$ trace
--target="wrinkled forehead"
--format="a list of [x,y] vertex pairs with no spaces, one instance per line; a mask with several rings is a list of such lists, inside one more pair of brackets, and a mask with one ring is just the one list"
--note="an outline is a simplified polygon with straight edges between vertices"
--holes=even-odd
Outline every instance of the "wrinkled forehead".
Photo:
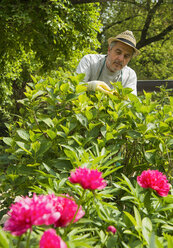
[[110,47],[109,45],[111,51],[112,50],[117,50],[118,52],[118,50],[126,54],[128,54],[133,55],[134,51],[134,49],[130,46],[121,42],[117,41],[116,41],[112,47],[110,43]]

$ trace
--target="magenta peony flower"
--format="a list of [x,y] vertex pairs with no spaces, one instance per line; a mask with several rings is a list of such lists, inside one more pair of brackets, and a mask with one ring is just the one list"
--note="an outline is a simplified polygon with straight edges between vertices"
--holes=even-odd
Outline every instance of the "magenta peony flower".
[[108,226],[107,229],[108,232],[112,232],[114,235],[116,232],[116,228],[113,226]]
[[165,175],[164,175],[160,172],[157,170],[150,170],[150,169],[146,171],[143,171],[141,175],[137,177],[137,181],[140,186],[144,188],[150,188],[156,191],[158,195],[163,197],[168,195],[168,193],[170,189],[170,184],[169,184],[167,179]]
[[83,168],[80,167],[76,169],[75,172],[71,172],[71,176],[69,178],[70,182],[74,183],[78,183],[85,189],[95,190],[96,189],[101,189],[105,188],[107,184],[106,183],[102,177],[102,173],[97,170],[85,168]]
[[16,203],[11,205],[10,210],[8,213],[9,217],[9,219],[5,222],[4,226],[4,230],[6,231],[10,231],[13,235],[19,236],[26,232],[27,230],[32,228],[33,225],[49,225],[54,223],[60,218],[60,214],[54,205],[54,201],[52,201],[48,200],[49,196],[43,195],[37,196],[35,193],[32,198],[27,197],[23,197],[22,200],[17,201]]
[[[55,227],[64,227],[68,225],[72,220],[77,210],[78,206],[75,202],[73,198],[68,196],[69,195],[64,195],[64,197],[56,197],[55,201],[55,205],[58,212],[60,212],[61,216],[60,217],[55,223]],[[80,206],[73,222],[74,223],[84,216],[85,212],[83,211],[81,206]]]
[[40,248],[67,248],[67,246],[63,240],[62,240],[60,236],[57,235],[55,230],[53,229],[47,229],[49,230],[45,231],[41,238],[39,245]]

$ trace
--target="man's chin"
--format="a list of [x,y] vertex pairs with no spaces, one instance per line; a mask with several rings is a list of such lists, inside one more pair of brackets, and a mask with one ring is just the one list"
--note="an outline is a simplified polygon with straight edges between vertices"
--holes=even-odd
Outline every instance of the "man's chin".
[[112,69],[115,71],[121,70],[122,69],[122,65],[115,63],[114,64],[114,65]]
[[122,69],[122,66],[117,66],[112,68],[112,72],[114,72],[118,71]]

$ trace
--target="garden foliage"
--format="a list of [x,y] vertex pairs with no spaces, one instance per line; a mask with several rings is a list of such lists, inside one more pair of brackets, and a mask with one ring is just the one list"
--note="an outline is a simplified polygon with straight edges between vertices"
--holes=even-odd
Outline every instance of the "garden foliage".
[[[74,198],[77,204],[83,208],[85,215],[75,223],[71,223],[69,226],[56,228],[58,234],[70,248],[85,247],[94,247],[98,248],[105,247],[111,248],[128,247],[138,248],[145,247],[172,247],[173,241],[172,233],[173,229],[173,198],[171,185],[168,195],[163,197],[158,195],[156,191],[150,188],[143,188],[137,182],[137,177],[145,170],[157,170],[166,175],[170,184],[172,183],[173,131],[173,97],[169,96],[169,92],[163,89],[157,94],[144,92],[143,96],[137,97],[130,93],[131,89],[123,88],[119,82],[115,86],[117,94],[107,96],[100,92],[87,92],[86,85],[82,82],[84,75],[72,75],[68,73],[57,72],[56,77],[48,77],[39,79],[32,77],[33,81],[27,85],[24,99],[19,100],[20,106],[20,113],[13,122],[7,124],[9,136],[2,139],[6,146],[6,170],[1,171],[1,183],[0,188],[2,193],[0,199],[2,201],[1,216],[6,213],[16,196],[31,196],[33,192],[43,195],[53,194],[57,195],[66,194]],[[91,190],[90,188],[83,189],[80,185],[72,183],[77,179],[69,180],[70,173],[79,167],[91,169],[100,171],[107,184],[105,188]],[[19,238],[1,230],[0,235],[0,245],[5,248],[10,247],[17,247],[17,243],[23,246],[26,240],[26,234]],[[42,226],[34,226],[31,234],[30,247],[38,247],[40,237],[46,228]],[[108,232],[110,226],[114,226],[114,232]]]
[[[67,60],[69,62],[83,56],[81,55],[85,50],[96,49],[99,45],[97,38],[97,34],[100,28],[99,15],[99,9],[98,4],[77,5],[73,5],[70,0],[63,0],[59,1],[55,0],[32,0],[22,1],[9,0],[0,2],[0,30],[1,34],[0,47],[0,65],[1,69],[0,82],[0,105],[9,111],[9,107],[14,108],[16,103],[15,100],[20,98],[23,93],[26,83],[31,81],[30,74],[39,75],[48,72],[61,66],[67,66]],[[72,65],[69,66],[72,70]]]

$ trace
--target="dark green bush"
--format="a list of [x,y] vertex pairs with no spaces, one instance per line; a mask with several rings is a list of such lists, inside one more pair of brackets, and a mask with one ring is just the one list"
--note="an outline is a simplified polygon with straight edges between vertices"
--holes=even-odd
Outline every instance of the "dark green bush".
[[[168,92],[164,92],[166,101],[163,105],[161,98],[156,98],[153,93],[144,92],[144,96],[138,97],[131,94],[129,89],[122,88],[121,84],[117,83],[116,87],[118,94],[108,96],[98,92],[87,92],[86,85],[82,83],[83,75],[72,75],[68,73],[57,72],[55,79],[51,77],[39,79],[33,78],[33,82],[27,85],[24,99],[18,101],[21,105],[20,112],[13,123],[8,123],[8,136],[2,139],[7,146],[8,164],[5,171],[1,171],[1,198],[5,199],[3,205],[6,209],[17,195],[26,195],[30,192],[43,193],[68,193],[78,200],[82,194],[80,187],[73,186],[67,179],[71,170],[80,166],[86,166],[90,168],[96,168],[101,171],[108,183],[107,189],[95,194],[88,192],[83,200],[86,211],[86,219],[76,225],[76,232],[80,235],[88,234],[89,240],[84,242],[85,246],[76,245],[68,247],[91,247],[95,244],[97,248],[104,247],[151,247],[152,242],[167,244],[173,226],[172,219],[172,194],[162,200],[152,192],[141,189],[136,182],[136,178],[143,170],[156,169],[166,174],[171,183],[172,177],[173,119],[172,115],[173,109],[173,97],[169,96]],[[109,238],[103,233],[108,224],[115,224],[118,230],[118,236]],[[72,237],[68,232],[69,244],[73,244]],[[84,228],[89,228],[87,233]]]

